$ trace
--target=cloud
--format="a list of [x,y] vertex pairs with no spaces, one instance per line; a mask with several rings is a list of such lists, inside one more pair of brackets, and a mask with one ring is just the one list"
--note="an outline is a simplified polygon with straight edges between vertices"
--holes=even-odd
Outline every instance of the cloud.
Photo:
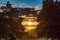
[[34,10],[42,10],[42,7],[38,5],[34,7]]
[[5,6],[7,5],[4,4],[0,4],[0,7]]
[[20,3],[19,6],[21,8],[36,8],[33,10],[42,10],[42,5],[44,4],[40,4],[35,6],[32,5],[32,6],[25,3]]
[[43,4],[39,4],[41,5],[37,5],[33,8],[36,8],[33,10],[42,10],[42,8]]
[[18,6],[16,4],[12,4],[14,5],[10,5],[13,7]]
[[7,6],[5,4],[1,6]]
[[22,8],[23,7],[27,4],[24,3],[20,3],[19,6],[20,7]]
[[29,5],[25,5],[29,8],[31,8],[33,7]]
[[20,3],[18,7],[23,8],[34,8],[34,10],[42,10],[42,4],[41,4],[34,6],[32,4],[32,6],[25,3]]
[[40,10],[40,7],[38,6],[33,7],[36,9],[33,10]]
[[3,4],[0,4],[0,8],[2,5]]
[[19,7],[22,8],[32,8],[32,6],[28,5],[25,3],[20,3]]

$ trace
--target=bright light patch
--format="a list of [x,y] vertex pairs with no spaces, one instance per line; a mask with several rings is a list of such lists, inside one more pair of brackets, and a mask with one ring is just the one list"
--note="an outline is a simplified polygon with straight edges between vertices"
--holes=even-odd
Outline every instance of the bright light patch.
[[29,22],[26,24],[31,25],[32,25],[32,22]]

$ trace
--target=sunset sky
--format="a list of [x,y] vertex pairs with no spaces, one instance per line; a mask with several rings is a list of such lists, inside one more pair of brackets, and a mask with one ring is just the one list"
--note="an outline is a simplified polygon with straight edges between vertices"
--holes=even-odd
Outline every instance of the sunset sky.
[[22,8],[29,7],[33,7],[38,8],[42,8],[42,0],[0,0],[0,3],[5,4],[6,4],[7,1],[10,1],[10,3],[15,4],[17,5],[14,7],[24,7]]

